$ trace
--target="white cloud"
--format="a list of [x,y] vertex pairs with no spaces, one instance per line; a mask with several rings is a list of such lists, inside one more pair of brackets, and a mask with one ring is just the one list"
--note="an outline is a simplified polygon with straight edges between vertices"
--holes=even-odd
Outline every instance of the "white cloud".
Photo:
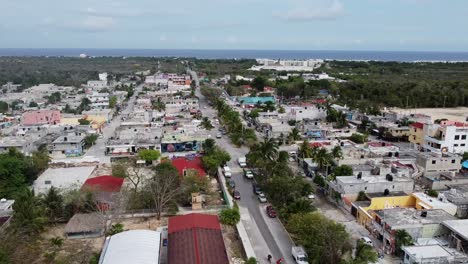
[[276,12],[273,14],[274,16],[285,20],[294,21],[325,20],[330,20],[338,18],[344,14],[344,9],[343,5],[340,1],[336,0],[326,1],[314,1],[310,2],[300,1],[296,2],[293,8],[288,11],[284,12]]
[[91,15],[86,17],[82,20],[77,23],[69,25],[65,25],[66,28],[73,30],[79,31],[98,32],[107,31],[111,30],[116,26],[116,22],[112,17],[98,16],[93,16]]

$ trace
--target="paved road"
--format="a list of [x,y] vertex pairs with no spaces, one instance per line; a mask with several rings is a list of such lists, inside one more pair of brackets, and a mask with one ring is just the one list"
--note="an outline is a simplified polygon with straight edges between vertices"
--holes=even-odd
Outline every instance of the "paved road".
[[[245,147],[238,148],[231,144],[226,135],[216,141],[218,145],[230,153],[232,159],[228,164],[233,172],[232,177],[236,184],[236,189],[241,195],[241,199],[238,203],[241,214],[241,220],[245,226],[259,263],[267,263],[266,256],[270,253],[275,260],[281,257],[285,258],[284,263],[294,263],[291,256],[290,252],[292,244],[288,234],[278,219],[271,219],[266,216],[265,205],[258,202],[258,197],[252,192],[252,181],[245,178],[242,171],[237,162],[237,158],[245,156],[248,153],[249,149]],[[200,92],[198,88],[196,94],[199,98],[200,106],[203,116],[207,116],[212,120],[216,119],[217,113],[213,108],[209,107],[208,102],[204,96]],[[198,84],[198,79],[195,72],[189,71],[193,78]]]
[[105,155],[105,145],[109,138],[113,136],[116,129],[120,126],[121,120],[121,115],[125,115],[130,113],[133,111],[133,107],[135,103],[136,98],[138,94],[142,89],[143,85],[141,85],[136,87],[134,91],[134,95],[127,101],[127,106],[122,110],[120,114],[114,117],[109,124],[107,124],[103,131],[102,137],[100,137],[92,147],[87,150],[84,156],[87,157],[94,157],[99,159],[101,163],[110,164],[110,157]]

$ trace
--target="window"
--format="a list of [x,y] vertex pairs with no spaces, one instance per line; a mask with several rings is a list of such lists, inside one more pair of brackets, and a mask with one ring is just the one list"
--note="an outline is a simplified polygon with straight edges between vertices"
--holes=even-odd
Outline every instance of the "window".
[[459,145],[462,147],[463,147],[466,145],[464,144]]
[[393,184],[392,189],[395,189],[395,185],[394,186]]
[[436,164],[436,160],[432,160],[432,164]]
[[47,184],[51,184],[51,181],[49,180],[45,180],[45,182],[43,183]]
[[365,187],[364,190],[367,190],[367,187]]
[[459,135],[455,135],[455,140],[459,140],[460,138],[460,136]]
[[452,162],[454,165],[455,161],[456,160],[452,160],[451,164]]
[[466,140],[467,136],[466,135],[462,135],[461,138],[462,140]]
[[454,147],[458,147],[458,144],[454,144]]

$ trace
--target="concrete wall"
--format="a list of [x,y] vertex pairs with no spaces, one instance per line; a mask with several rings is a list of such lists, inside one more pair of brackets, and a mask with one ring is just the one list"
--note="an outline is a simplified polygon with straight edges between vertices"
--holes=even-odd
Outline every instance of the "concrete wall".
[[455,156],[449,156],[445,157],[441,156],[437,156],[419,155],[416,161],[418,166],[422,167],[424,170],[426,175],[428,175],[441,172],[456,171],[460,170],[461,166],[461,157]]

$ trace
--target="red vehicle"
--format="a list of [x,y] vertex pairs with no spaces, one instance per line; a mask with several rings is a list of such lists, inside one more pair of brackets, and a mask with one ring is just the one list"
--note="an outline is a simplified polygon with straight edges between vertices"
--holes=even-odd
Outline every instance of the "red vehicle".
[[266,208],[267,215],[271,218],[275,218],[277,215],[277,214],[274,208],[272,207],[274,206],[268,205]]
[[241,196],[239,191],[234,191],[233,195],[234,197],[234,199],[239,200],[241,199]]

